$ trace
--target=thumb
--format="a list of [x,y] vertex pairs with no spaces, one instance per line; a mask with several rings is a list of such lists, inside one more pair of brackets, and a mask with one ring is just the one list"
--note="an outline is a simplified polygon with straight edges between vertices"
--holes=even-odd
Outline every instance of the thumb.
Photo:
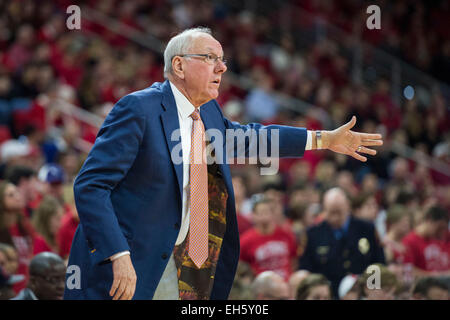
[[343,126],[344,129],[349,130],[354,127],[354,126],[356,123],[356,117],[354,116],[352,116],[352,118],[349,122],[344,125]]

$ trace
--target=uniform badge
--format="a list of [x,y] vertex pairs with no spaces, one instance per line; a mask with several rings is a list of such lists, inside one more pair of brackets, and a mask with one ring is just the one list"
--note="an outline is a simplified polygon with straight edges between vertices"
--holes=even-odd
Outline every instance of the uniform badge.
[[325,255],[327,254],[329,250],[329,246],[318,246],[316,250],[317,254],[321,255]]
[[367,254],[370,249],[370,244],[367,238],[360,238],[358,242],[358,247],[359,251],[364,255]]

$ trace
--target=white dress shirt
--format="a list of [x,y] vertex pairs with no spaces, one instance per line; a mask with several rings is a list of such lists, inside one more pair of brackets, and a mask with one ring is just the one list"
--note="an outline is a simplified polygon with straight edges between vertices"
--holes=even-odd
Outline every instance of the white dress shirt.
[[179,234],[176,241],[176,245],[181,244],[185,238],[189,230],[190,212],[190,167],[189,163],[190,161],[191,139],[193,120],[190,116],[195,110],[195,108],[183,94],[169,81],[174,97],[177,108],[181,138],[183,162],[183,184],[182,188],[183,192],[182,197],[182,205],[181,224]]

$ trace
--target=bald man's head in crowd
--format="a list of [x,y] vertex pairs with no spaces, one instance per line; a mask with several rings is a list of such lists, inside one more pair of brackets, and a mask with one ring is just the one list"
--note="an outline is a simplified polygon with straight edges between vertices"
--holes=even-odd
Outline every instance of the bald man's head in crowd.
[[333,228],[337,229],[342,227],[350,214],[350,202],[347,196],[343,190],[339,188],[332,188],[325,193],[323,199],[323,205],[325,214],[324,218],[331,226]]

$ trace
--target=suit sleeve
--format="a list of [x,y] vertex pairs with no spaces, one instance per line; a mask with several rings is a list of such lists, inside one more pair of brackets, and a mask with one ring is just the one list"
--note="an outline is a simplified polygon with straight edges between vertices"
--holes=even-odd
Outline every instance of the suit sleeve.
[[[225,140],[232,146],[237,146],[231,150],[227,148],[227,152],[232,154],[234,158],[239,155],[240,149],[246,158],[253,154],[252,153],[260,155],[260,149],[263,148],[267,151],[267,156],[284,157],[302,157],[305,150],[307,139],[307,132],[306,128],[300,128],[288,126],[276,125],[269,125],[265,126],[257,123],[252,123],[245,125],[230,121],[224,117],[217,101],[215,104],[223,119],[226,130],[236,133],[240,131],[245,137],[245,143],[243,147],[237,144],[237,140],[235,137],[235,143],[231,144],[229,139]],[[276,150],[277,154],[272,154],[272,150]]]
[[96,264],[119,252],[130,250],[126,239],[119,225],[110,197],[112,191],[128,172],[134,162],[144,135],[145,117],[137,113],[137,99],[132,96],[126,96],[117,103],[105,120],[98,134],[94,145],[76,179],[74,185],[75,200],[80,219],[80,223],[92,255],[92,261]]

